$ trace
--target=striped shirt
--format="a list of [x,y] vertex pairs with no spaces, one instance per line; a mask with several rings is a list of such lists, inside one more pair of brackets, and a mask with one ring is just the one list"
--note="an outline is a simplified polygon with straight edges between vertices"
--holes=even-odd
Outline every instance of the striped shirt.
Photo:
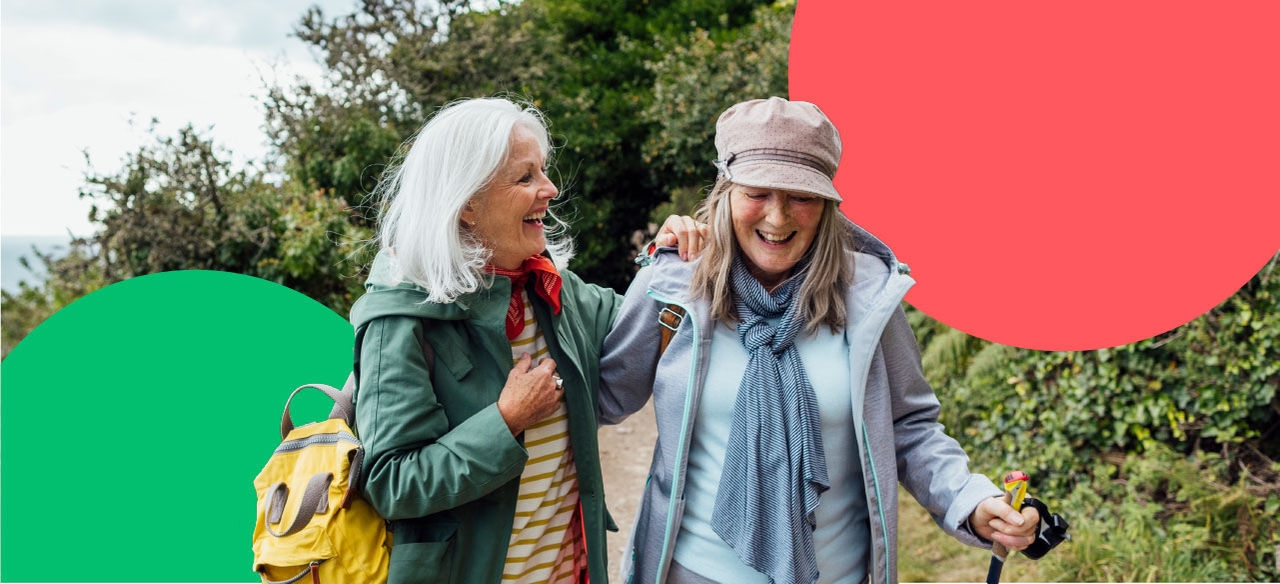
[[[563,404],[549,417],[525,430],[524,444],[529,456],[520,480],[516,511],[503,576],[503,583],[573,583],[575,562],[573,536],[570,526],[579,500],[576,470],[569,438],[567,411]],[[537,324],[527,292],[522,292],[525,326],[521,334],[511,342],[513,362],[523,353],[532,355],[534,364],[549,355],[545,340]]]

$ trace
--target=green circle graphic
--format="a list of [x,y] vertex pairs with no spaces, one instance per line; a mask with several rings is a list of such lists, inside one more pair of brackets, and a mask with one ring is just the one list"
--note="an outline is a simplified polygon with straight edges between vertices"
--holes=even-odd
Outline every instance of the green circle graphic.
[[[0,423],[0,580],[35,582],[253,582],[251,539],[257,506],[252,481],[278,443],[281,411],[291,390],[304,383],[342,384],[352,365],[353,330],[346,320],[318,302],[278,284],[242,275],[207,271],[176,271],[131,279],[92,293],[51,316],[18,345],[3,362]],[[326,417],[330,403],[318,392],[305,392],[294,402],[293,415],[298,424]]]

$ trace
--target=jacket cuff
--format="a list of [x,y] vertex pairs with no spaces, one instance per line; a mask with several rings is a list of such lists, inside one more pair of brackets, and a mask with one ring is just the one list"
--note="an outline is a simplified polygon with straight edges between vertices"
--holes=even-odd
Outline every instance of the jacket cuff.
[[989,549],[992,543],[978,537],[969,522],[969,518],[980,503],[986,498],[1003,496],[1002,491],[993,484],[986,476],[978,474],[971,474],[970,479],[954,500],[944,520],[944,525],[958,540],[967,545]]
[[527,451],[518,439],[512,435],[511,430],[502,416],[495,402],[481,410],[460,425],[456,430],[468,425],[467,432],[475,431],[478,435],[488,437],[486,442],[492,445],[496,454],[503,462],[505,467],[509,463],[522,469],[527,457]]

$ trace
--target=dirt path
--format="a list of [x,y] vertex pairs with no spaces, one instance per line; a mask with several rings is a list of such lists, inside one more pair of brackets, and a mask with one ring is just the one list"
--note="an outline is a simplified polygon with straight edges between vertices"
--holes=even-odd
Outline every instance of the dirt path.
[[639,503],[641,494],[648,470],[656,437],[656,429],[651,401],[645,407],[620,425],[601,427],[598,434],[602,470],[608,508],[619,527],[618,533],[608,533],[607,539],[610,581],[616,580],[621,559]]

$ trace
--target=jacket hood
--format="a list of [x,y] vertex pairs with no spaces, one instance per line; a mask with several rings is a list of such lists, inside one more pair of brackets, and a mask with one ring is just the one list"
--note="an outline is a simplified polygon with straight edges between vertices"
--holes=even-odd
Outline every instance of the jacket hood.
[[898,260],[892,250],[878,238],[860,226],[854,223],[842,214],[841,219],[841,225],[850,230],[852,234],[854,252],[870,255],[881,260],[890,272],[907,275],[911,272],[908,265]]
[[376,318],[387,316],[408,316],[441,320],[459,320],[471,317],[471,307],[473,303],[491,304],[490,298],[500,298],[504,307],[510,293],[510,279],[490,277],[481,290],[465,295],[454,302],[444,304],[428,301],[428,291],[405,279],[400,271],[397,259],[390,249],[381,249],[376,256],[365,284],[366,293],[355,302],[351,310],[350,320],[356,329]]

